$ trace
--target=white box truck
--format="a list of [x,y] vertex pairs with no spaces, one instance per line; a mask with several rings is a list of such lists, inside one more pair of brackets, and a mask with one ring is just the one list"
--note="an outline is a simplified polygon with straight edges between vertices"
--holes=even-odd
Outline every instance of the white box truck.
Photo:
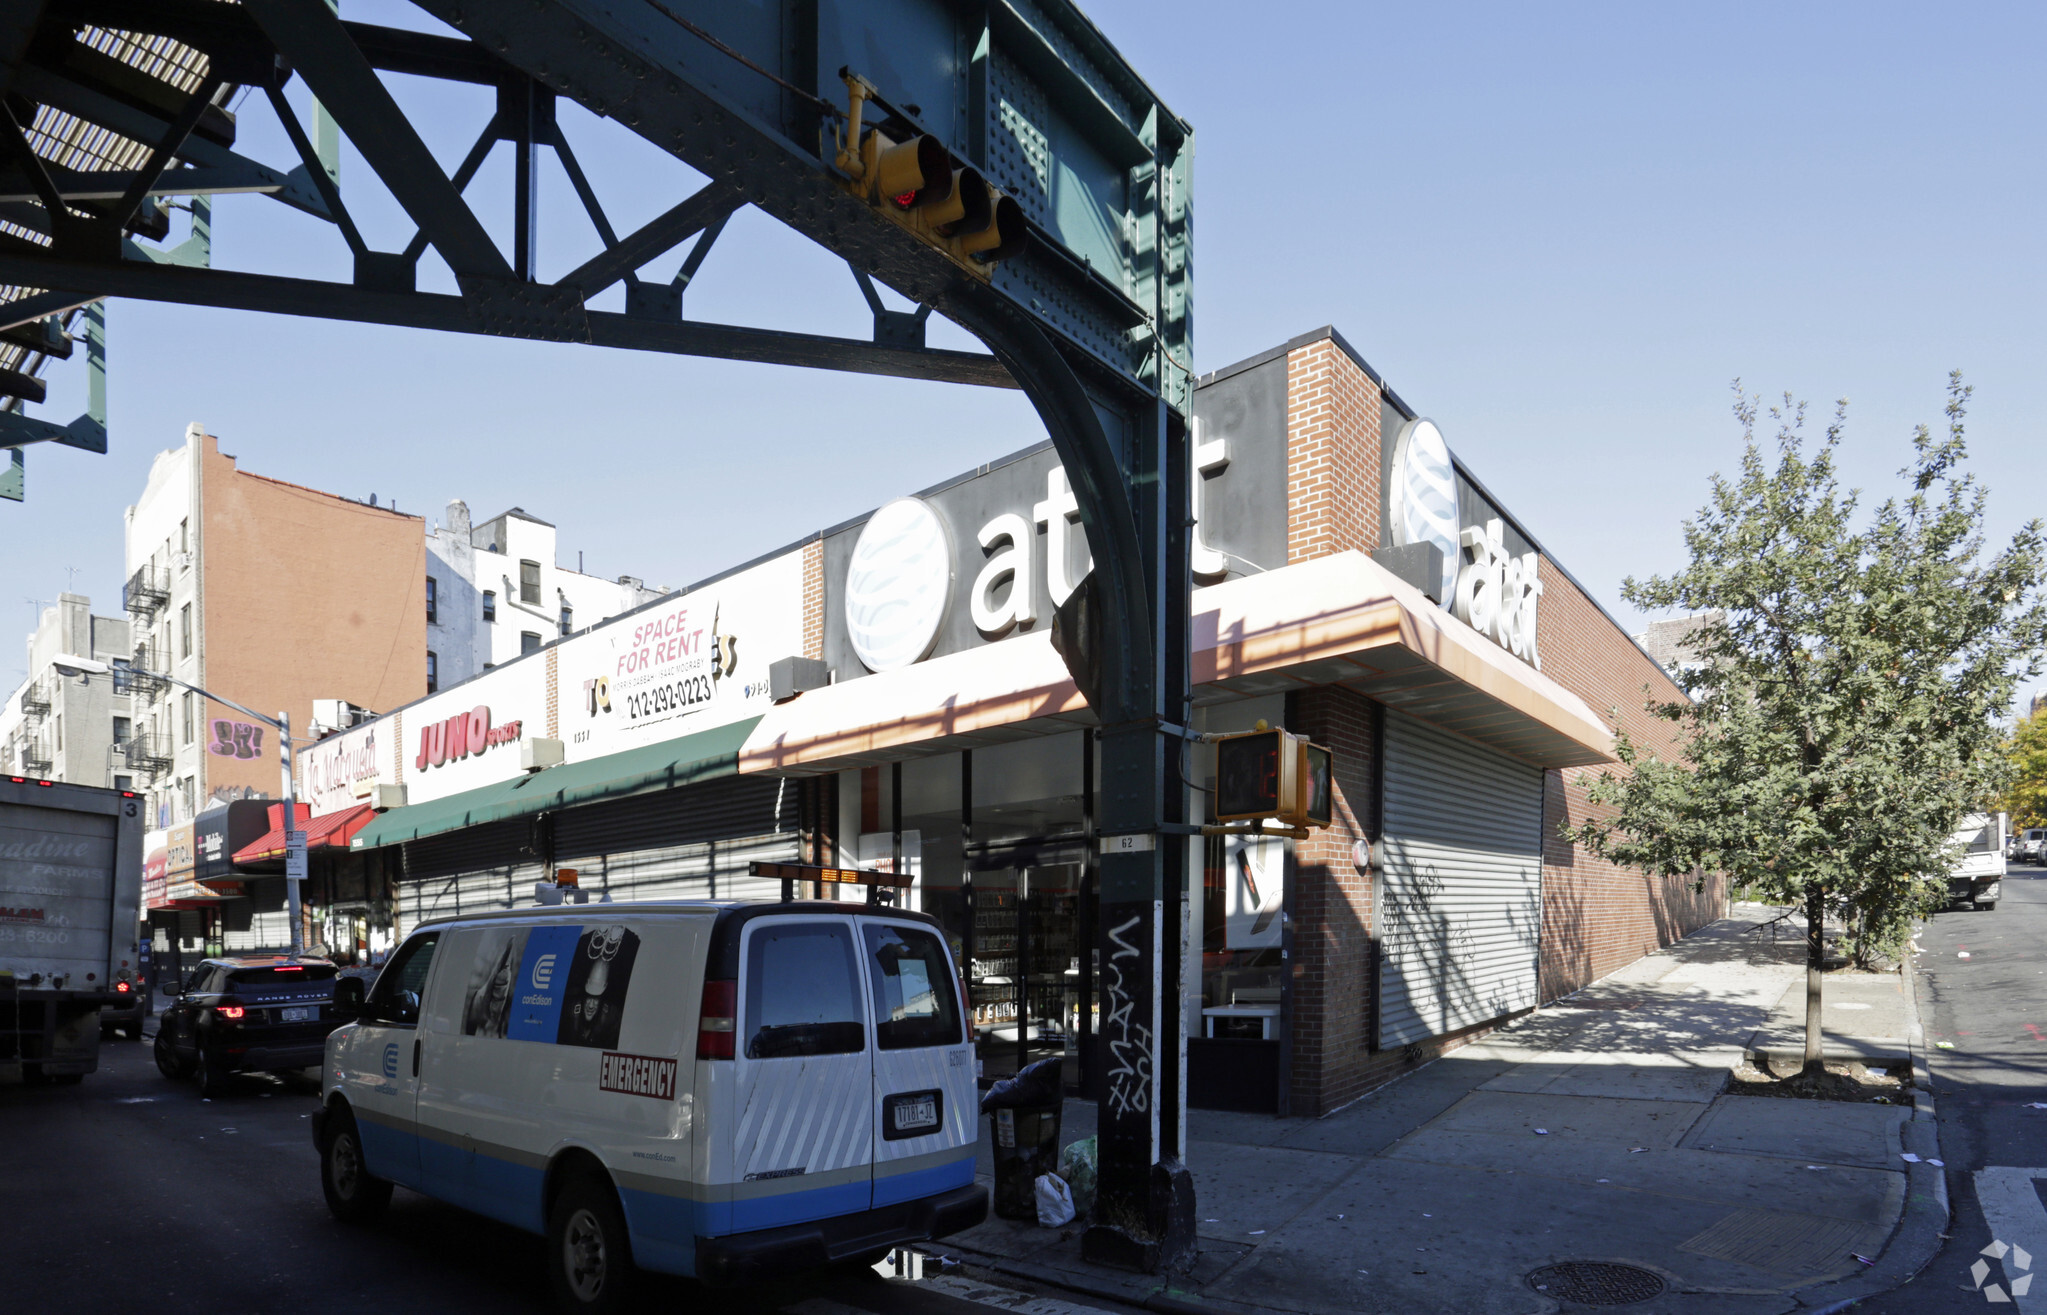
[[0,1076],[15,1076],[26,1083],[77,1082],[97,1068],[101,1007],[121,1001],[116,985],[139,981],[137,943],[145,802],[135,792],[0,775]]
[[1980,910],[1994,910],[2001,893],[2001,880],[2006,868],[2005,850],[2008,833],[2008,814],[2000,813],[1967,814],[1953,838],[1962,851],[1948,878],[1950,904],[1957,907],[1968,905]]

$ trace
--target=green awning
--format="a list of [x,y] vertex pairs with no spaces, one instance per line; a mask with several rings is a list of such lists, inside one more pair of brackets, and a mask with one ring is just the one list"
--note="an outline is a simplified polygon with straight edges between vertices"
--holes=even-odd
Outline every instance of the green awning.
[[617,797],[672,788],[737,774],[738,753],[760,717],[754,717],[644,747],[552,768],[431,801],[390,810],[374,818],[352,839],[351,850],[361,850],[425,838],[470,826]]

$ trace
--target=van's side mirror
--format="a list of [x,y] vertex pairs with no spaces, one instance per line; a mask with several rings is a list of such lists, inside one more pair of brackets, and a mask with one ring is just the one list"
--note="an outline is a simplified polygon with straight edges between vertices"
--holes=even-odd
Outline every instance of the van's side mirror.
[[357,977],[339,977],[336,982],[331,1008],[334,1016],[346,1020],[361,1019],[365,1009],[366,989],[364,981]]

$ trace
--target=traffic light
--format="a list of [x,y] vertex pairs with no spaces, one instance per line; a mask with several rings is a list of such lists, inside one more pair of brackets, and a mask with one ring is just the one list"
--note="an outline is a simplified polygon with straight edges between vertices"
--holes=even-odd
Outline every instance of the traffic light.
[[1281,729],[1263,729],[1223,738],[1217,744],[1216,821],[1221,822],[1272,819],[1293,827],[1328,827],[1332,821],[1331,752]]
[[848,124],[841,135],[835,164],[848,176],[845,187],[887,217],[937,247],[979,279],[987,280],[992,265],[1022,252],[1028,239],[1022,209],[1015,199],[988,183],[976,168],[960,163],[935,136],[915,133],[905,120],[893,116],[879,128],[862,127],[865,103],[878,94],[865,79],[841,69],[851,97]]

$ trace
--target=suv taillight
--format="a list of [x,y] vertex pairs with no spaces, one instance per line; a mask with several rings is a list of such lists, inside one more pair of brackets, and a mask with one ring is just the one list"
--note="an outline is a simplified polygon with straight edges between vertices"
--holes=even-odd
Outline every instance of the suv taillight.
[[736,982],[732,980],[706,980],[704,987],[701,1006],[697,1054],[698,1059],[733,1059],[735,1031]]
[[215,1013],[222,1020],[230,1022],[240,1022],[245,1014],[245,1007],[237,1005],[216,1006]]

